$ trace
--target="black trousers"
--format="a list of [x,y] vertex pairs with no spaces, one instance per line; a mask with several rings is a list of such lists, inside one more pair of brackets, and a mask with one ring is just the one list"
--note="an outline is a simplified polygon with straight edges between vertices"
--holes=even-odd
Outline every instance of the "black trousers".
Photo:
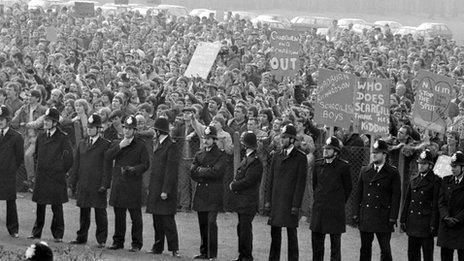
[[201,240],[200,254],[205,255],[209,258],[216,258],[218,249],[218,238],[217,217],[218,211],[211,211],[209,212],[197,212],[199,224]]
[[162,253],[164,250],[164,243],[166,238],[168,246],[168,251],[175,251],[179,250],[179,244],[177,228],[174,215],[153,215],[153,223],[155,235],[155,242],[152,248],[153,252],[158,253]]
[[131,232],[132,240],[131,246],[135,248],[142,248],[143,244],[143,230],[142,213],[141,208],[128,209],[124,208],[118,208],[114,207],[115,219],[115,231],[113,237],[113,245],[121,246],[122,247],[124,246],[126,227],[126,213],[128,210],[131,218],[132,224]]
[[[106,208],[94,208],[96,227],[96,234],[95,234],[98,244],[105,244],[107,239],[108,233],[108,226],[107,213]],[[88,231],[90,226],[91,218],[91,208],[80,208],[80,228],[77,232],[77,236],[76,240],[80,242],[87,242],[88,236]]]
[[454,251],[456,250],[457,252],[458,257],[458,261],[464,261],[464,249],[450,249],[448,248],[442,247],[441,250],[441,261],[453,261],[454,259],[453,260]]
[[[53,214],[51,225],[51,230],[52,234],[55,239],[62,239],[64,234],[64,226],[63,207],[61,203],[56,205],[51,205],[51,207]],[[46,206],[45,204],[37,204],[36,216],[36,220],[32,232],[32,236],[37,238],[41,238],[43,227],[45,222]]]
[[245,261],[249,261],[253,260],[252,250],[253,246],[253,241],[252,222],[254,218],[254,214],[244,214],[238,213],[238,221],[237,228],[238,244],[239,260]]
[[[323,261],[324,259],[324,248],[325,238],[326,234],[324,234],[316,232],[312,232],[311,237],[313,256],[313,261]],[[330,234],[331,250],[330,260],[333,261],[340,261],[341,259],[341,234]]]
[[421,261],[421,248],[422,250],[423,256],[423,260],[426,261],[433,261],[434,257],[433,258],[434,246],[434,237],[430,237],[424,238],[408,236],[408,260],[411,261]]
[[[271,226],[271,244],[269,257],[269,261],[279,261],[281,252],[281,235],[282,227]],[[297,236],[297,228],[291,228],[287,227],[288,253],[288,259],[286,260],[298,261],[299,259],[298,237]]]
[[381,253],[380,254],[380,261],[392,261],[391,247],[390,246],[391,232],[380,232],[376,233],[370,232],[366,232],[360,231],[361,239],[360,261],[370,261],[372,257],[372,244],[374,237],[374,233],[379,243]]
[[18,218],[16,202],[16,198],[12,200],[6,200],[6,226],[8,231],[10,235],[17,234],[19,229]]

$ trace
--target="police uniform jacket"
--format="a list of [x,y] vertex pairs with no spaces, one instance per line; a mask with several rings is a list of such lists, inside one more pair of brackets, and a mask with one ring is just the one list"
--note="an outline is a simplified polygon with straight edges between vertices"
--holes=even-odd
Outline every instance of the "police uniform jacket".
[[10,127],[8,131],[5,133],[3,138],[0,137],[0,200],[11,200],[16,199],[16,174],[19,167],[24,161],[24,141],[20,133],[17,132]]
[[[440,222],[438,234],[438,246],[453,249],[464,249],[464,178],[457,186],[455,183],[455,178],[452,176],[448,176],[443,179],[439,196],[439,202]],[[444,217],[453,217],[458,219],[460,221],[453,227],[448,227],[444,221]]]
[[112,163],[113,162],[105,160],[105,154],[111,143],[106,139],[99,137],[94,144],[90,144],[90,140],[89,138],[81,140],[77,146],[74,158],[74,164],[70,172],[70,180],[69,185],[72,190],[76,191],[76,202],[78,207],[85,208],[106,208],[107,204],[107,200],[106,193],[98,193],[98,191],[101,187],[108,188],[110,187],[110,179]]
[[231,184],[231,186],[233,193],[231,197],[231,211],[243,214],[255,215],[258,209],[259,197],[259,189],[261,181],[263,169],[263,165],[255,150],[250,155],[242,160],[235,177]]
[[271,165],[270,181],[271,193],[268,194],[267,202],[271,202],[271,211],[268,223],[269,225],[279,227],[287,227],[294,228],[298,227],[299,215],[291,215],[291,208],[301,208],[302,201],[306,185],[307,169],[307,159],[305,154],[294,147],[288,156],[284,154],[285,150],[278,153],[274,154]]
[[361,168],[358,184],[358,189],[355,201],[355,212],[359,217],[359,230],[365,232],[394,232],[393,225],[389,223],[389,219],[397,219],[399,213],[399,209],[401,194],[401,184],[399,172],[395,167],[385,163],[378,173],[374,169],[374,165],[372,164]]
[[[149,185],[149,193],[147,201],[147,207],[146,212],[158,215],[174,215],[177,210],[177,193],[178,177],[179,153],[176,144],[168,137],[155,149],[154,154],[153,163],[151,169],[151,175]],[[162,200],[160,196],[162,192],[167,193],[168,197],[166,200]]]
[[409,184],[407,189],[400,222],[406,224],[406,232],[408,236],[419,237],[423,238],[436,236],[436,234],[431,234],[431,227],[434,227],[437,232],[439,222],[438,201],[438,197],[441,181],[441,179],[432,172],[434,171],[429,171],[423,179],[420,174],[418,174],[413,176]]
[[[108,161],[114,160],[114,165],[112,171],[112,184],[109,204],[114,207],[121,208],[140,208],[142,205],[142,185],[143,173],[149,168],[149,160],[148,153],[142,139],[134,137],[131,143],[127,146],[121,149],[120,149],[119,144],[121,140],[114,140],[105,155]],[[132,167],[136,170],[130,173],[126,172],[123,176],[122,169],[124,167]]]
[[38,135],[36,143],[36,151],[34,156],[36,161],[36,177],[34,190],[32,200],[39,204],[60,204],[68,202],[66,173],[67,173],[73,164],[73,158],[71,144],[68,135],[58,128],[57,128],[53,135],[49,138],[45,132]]
[[205,147],[196,154],[191,167],[190,175],[193,180],[197,182],[193,200],[193,210],[198,211],[221,211],[223,208],[223,177],[225,170],[225,156],[223,152],[219,150],[215,143],[208,152]]
[[351,193],[352,187],[350,168],[349,163],[336,157],[331,163],[326,163],[324,159],[316,160],[312,181],[313,184],[314,198],[310,228],[313,231],[324,234],[338,234],[346,232],[346,222],[345,205]]

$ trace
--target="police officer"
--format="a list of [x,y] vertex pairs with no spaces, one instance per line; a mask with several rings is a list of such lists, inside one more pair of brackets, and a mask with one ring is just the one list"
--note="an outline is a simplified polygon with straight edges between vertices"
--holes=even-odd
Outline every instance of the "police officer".
[[269,261],[280,260],[281,242],[281,233],[282,227],[287,227],[288,247],[288,260],[296,261],[299,260],[299,254],[297,232],[299,218],[299,214],[306,185],[307,169],[307,159],[305,154],[294,147],[297,132],[293,125],[289,124],[282,128],[281,140],[283,148],[281,152],[274,154],[271,165],[270,181],[271,193],[269,193],[265,206],[265,210],[270,212],[270,217],[268,223],[271,227],[271,244],[269,256]]
[[452,156],[451,166],[452,170],[452,175],[444,178],[440,187],[439,200],[440,223],[438,233],[438,244],[441,248],[441,261],[452,261],[453,259],[454,250],[456,250],[458,254],[458,261],[464,261],[464,178],[464,155],[460,150]]
[[317,160],[313,174],[313,183],[314,199],[311,223],[312,237],[313,261],[324,261],[324,243],[326,234],[330,234],[331,246],[331,261],[341,260],[341,233],[346,232],[346,224],[345,205],[351,193],[352,187],[350,168],[348,163],[338,157],[341,149],[340,142],[336,137],[329,137],[323,149],[323,159]]
[[230,190],[233,192],[232,199],[232,210],[238,214],[237,232],[239,249],[238,248],[239,256],[235,261],[253,261],[252,248],[253,239],[252,228],[252,222],[258,210],[259,198],[259,188],[263,170],[263,166],[261,161],[257,155],[257,137],[252,131],[246,131],[241,136],[241,143],[245,150],[245,156],[242,161],[233,180],[229,186]]
[[107,208],[107,199],[106,190],[110,187],[109,178],[111,172],[112,162],[105,161],[105,154],[111,143],[107,140],[101,137],[100,134],[102,127],[102,119],[98,114],[93,114],[88,118],[87,133],[88,138],[82,140],[78,143],[75,154],[73,167],[70,172],[70,179],[69,186],[72,192],[77,194],[76,203],[80,210],[80,229],[78,230],[76,239],[70,242],[72,244],[85,244],[87,241],[90,222],[91,208],[94,208],[96,225],[96,237],[99,248],[103,248],[106,243],[108,232],[108,224],[106,206]]
[[434,238],[437,234],[439,220],[438,201],[439,190],[441,181],[439,177],[434,174],[433,169],[434,161],[432,153],[428,150],[423,150],[420,154],[418,161],[418,175],[413,175],[406,191],[405,200],[400,220],[401,224],[401,230],[407,233],[408,237],[408,261],[421,261],[421,247],[423,254],[423,260],[428,261],[433,260],[434,242]]
[[213,260],[217,258],[218,232],[216,220],[218,212],[222,210],[223,206],[223,175],[225,171],[225,164],[224,153],[216,146],[217,132],[216,128],[212,126],[207,126],[204,132],[204,148],[196,154],[192,164],[190,175],[197,184],[193,202],[193,210],[197,211],[201,238],[200,254],[194,257],[196,259],[208,259]]
[[62,242],[64,231],[63,203],[68,202],[66,174],[73,164],[73,158],[71,144],[68,135],[59,128],[59,111],[54,108],[50,108],[46,111],[43,123],[44,132],[37,136],[35,158],[37,166],[36,179],[32,200],[37,203],[36,220],[32,232],[31,239],[40,239],[45,220],[46,205],[51,205],[53,216],[51,229],[55,242]]
[[142,208],[142,174],[149,168],[149,159],[145,144],[142,139],[136,137],[135,134],[137,127],[137,122],[135,117],[131,115],[125,118],[123,128],[124,138],[120,140],[115,140],[105,154],[105,158],[110,161],[114,160],[114,166],[112,172],[112,181],[110,199],[109,204],[114,207],[115,219],[115,230],[113,238],[113,245],[108,248],[112,250],[123,249],[124,245],[126,226],[126,212],[129,211],[132,222],[132,243],[130,252],[139,252],[143,244],[143,228],[141,206]]
[[388,144],[382,140],[377,140],[373,145],[372,156],[373,162],[367,166],[361,168],[358,184],[358,190],[355,199],[355,213],[357,213],[353,218],[355,223],[359,225],[361,241],[360,257],[360,261],[371,260],[372,250],[372,243],[375,235],[379,243],[381,252],[381,260],[391,261],[392,257],[390,244],[391,234],[394,230],[398,216],[401,194],[401,185],[400,176],[398,170],[387,162]]
[[18,238],[18,227],[19,229],[16,201],[16,174],[19,167],[24,161],[24,141],[21,134],[10,128],[11,117],[9,109],[3,105],[0,108],[0,166],[2,166],[0,169],[0,200],[6,200],[6,224],[9,234],[14,238]]

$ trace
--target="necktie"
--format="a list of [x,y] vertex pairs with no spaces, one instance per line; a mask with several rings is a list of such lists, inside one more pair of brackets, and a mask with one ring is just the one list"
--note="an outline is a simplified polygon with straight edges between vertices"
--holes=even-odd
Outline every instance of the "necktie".
[[377,166],[375,166],[374,169],[377,174],[379,171],[379,167]]
[[455,184],[458,185],[459,183],[459,179],[455,179]]
[[47,137],[50,138],[51,136],[50,132],[47,132]]

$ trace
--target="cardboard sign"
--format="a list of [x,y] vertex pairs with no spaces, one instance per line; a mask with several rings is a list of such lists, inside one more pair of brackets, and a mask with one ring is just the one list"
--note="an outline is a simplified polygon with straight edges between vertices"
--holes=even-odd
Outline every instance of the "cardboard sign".
[[442,133],[446,132],[446,121],[448,114],[448,108],[450,101],[451,91],[455,81],[451,78],[429,72],[425,70],[420,70],[417,76],[418,84],[419,82],[416,98],[413,109],[413,115],[414,123],[427,129]]
[[55,42],[57,39],[58,31],[56,27],[50,26],[52,27],[47,27],[46,30],[46,39],[51,42]]
[[385,79],[357,78],[354,84],[354,128],[360,133],[365,133],[373,135],[383,135],[389,133],[390,107],[389,103],[390,89],[390,81]]
[[218,42],[213,43],[205,42],[200,42],[196,48],[196,49],[184,74],[184,76],[189,77],[200,77],[206,79],[215,61],[221,47],[221,44]]
[[270,62],[269,60],[272,75],[274,75],[277,80],[281,80],[285,76],[293,77],[297,75],[300,68],[299,54],[300,46],[299,42],[300,36],[297,31],[281,29],[272,29],[270,37],[271,51]]
[[452,157],[450,156],[442,155],[440,156],[439,156],[434,166],[434,168],[433,170],[435,174],[442,178],[446,176],[452,175],[451,164],[450,166]]
[[94,4],[93,2],[75,2],[75,7],[74,5],[76,15],[80,17],[92,17],[95,15]]
[[319,83],[316,90],[315,119],[317,123],[332,127],[340,127],[348,129],[351,123],[354,110],[353,103],[353,83],[356,77],[354,75],[336,71],[321,68],[319,71]]
[[114,4],[117,5],[127,5],[129,4],[129,0],[114,0]]

